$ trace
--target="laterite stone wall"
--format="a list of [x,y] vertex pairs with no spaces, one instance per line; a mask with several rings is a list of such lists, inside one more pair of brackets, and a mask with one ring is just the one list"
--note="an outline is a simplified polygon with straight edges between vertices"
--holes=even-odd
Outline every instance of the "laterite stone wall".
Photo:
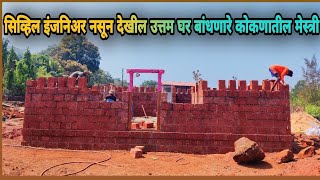
[[[292,139],[290,127],[290,106],[289,87],[278,86],[274,92],[269,91],[274,82],[264,80],[260,86],[257,81],[252,81],[247,85],[247,81],[228,81],[228,86],[224,80],[219,80],[218,88],[207,88],[207,81],[201,81],[196,92],[191,91],[191,99],[198,95],[198,104],[184,103],[166,103],[166,94],[162,93],[160,112],[160,129],[155,131],[149,130],[129,130],[129,93],[122,90],[120,101],[113,103],[103,102],[102,95],[98,87],[86,88],[86,79],[80,78],[77,86],[75,78],[40,78],[35,81],[31,80],[27,81],[27,89],[25,101],[25,116],[23,128],[23,145],[53,148],[84,149],[102,150],[107,149],[120,149],[127,150],[137,145],[144,145],[148,151],[162,151],[205,154],[210,153],[226,153],[233,150],[233,143],[239,138],[245,136],[259,143],[265,151],[270,152],[291,148]],[[140,90],[133,92],[133,100],[150,101],[156,93],[150,89],[150,92]]]

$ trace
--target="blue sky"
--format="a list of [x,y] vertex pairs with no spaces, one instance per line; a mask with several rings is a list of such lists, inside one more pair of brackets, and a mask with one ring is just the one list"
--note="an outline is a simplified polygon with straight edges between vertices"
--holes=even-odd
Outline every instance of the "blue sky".
[[[240,80],[256,80],[271,79],[268,68],[273,63],[286,65],[294,71],[294,77],[285,79],[292,87],[302,76],[301,68],[304,58],[310,58],[315,54],[318,59],[320,45],[319,36],[266,36],[262,35],[254,36],[241,36],[234,34],[230,36],[198,36],[194,34],[190,36],[175,35],[171,36],[127,36],[121,37],[116,34],[104,41],[88,32],[88,39],[99,47],[102,60],[99,68],[110,72],[113,77],[121,77],[121,68],[160,68],[166,70],[162,80],[169,81],[192,81],[192,71],[199,68],[203,79],[208,80],[209,86],[215,87],[217,80],[222,79],[228,80],[235,76]],[[241,16],[245,11],[251,17],[274,17],[275,13],[280,12],[284,18],[293,18],[299,12],[308,17],[314,12],[320,12],[320,3],[36,3],[3,3],[3,14],[9,12],[15,15],[21,11],[32,17],[43,19],[48,12],[52,17],[56,17],[62,12],[67,13],[70,17],[85,18],[114,18],[119,11],[127,18],[133,11],[140,17],[148,18],[157,17],[169,17],[174,18],[183,17],[198,18],[204,13],[209,17],[223,17],[226,12],[230,13],[233,18]],[[23,36],[6,36],[14,46],[23,49],[29,47],[32,52],[38,52],[49,45],[58,44],[61,38],[60,36],[53,36],[49,40],[45,35],[31,36],[28,40]],[[143,80],[157,80],[157,75],[142,75],[134,80],[138,86]],[[125,74],[124,78],[128,79],[129,75]]]

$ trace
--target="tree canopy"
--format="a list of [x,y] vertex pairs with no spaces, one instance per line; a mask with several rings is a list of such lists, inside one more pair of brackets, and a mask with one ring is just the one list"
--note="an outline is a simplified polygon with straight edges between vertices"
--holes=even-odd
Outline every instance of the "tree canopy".
[[67,35],[63,37],[58,47],[52,47],[51,51],[52,55],[63,61],[71,60],[87,66],[88,69],[93,72],[97,71],[99,68],[101,57],[97,46],[96,46],[89,41],[88,41],[86,37],[82,35],[78,35],[72,34],[74,35]]
[[9,41],[6,39],[5,38],[2,42],[2,71],[3,69],[2,74],[3,72],[2,76],[3,75],[5,70],[5,66],[4,65],[6,64],[9,51],[8,53],[8,47]]
[[[13,92],[15,86],[14,82],[14,72],[16,64],[16,63],[18,60],[17,54],[15,52],[12,46],[9,52],[8,51],[8,56],[6,61],[5,62],[4,66],[5,68],[5,72],[3,78],[3,90],[4,94],[8,94],[9,95],[14,94],[14,90]],[[4,56],[3,54],[2,56]]]
[[143,81],[141,85],[141,86],[146,87],[156,87],[158,83],[156,82],[158,81],[150,80],[145,80],[147,81]]
[[304,67],[302,67],[303,75],[303,79],[297,82],[297,83],[294,87],[291,92],[291,102],[293,109],[301,109],[301,108],[305,110],[310,114],[318,118],[320,118],[320,88],[319,90],[320,84],[320,69],[319,69],[317,60],[315,56],[314,55],[311,59],[307,59],[307,57],[304,61]]

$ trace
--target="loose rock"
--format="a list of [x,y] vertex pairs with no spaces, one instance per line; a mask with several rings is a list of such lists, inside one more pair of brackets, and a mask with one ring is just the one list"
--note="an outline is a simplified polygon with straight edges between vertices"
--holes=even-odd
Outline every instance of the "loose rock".
[[292,151],[288,149],[287,149],[285,150],[284,150],[278,153],[277,156],[277,163],[282,164],[280,163],[285,163],[290,162],[294,160],[294,155]]
[[306,158],[309,157],[313,157],[311,156],[315,155],[315,148],[314,146],[310,146],[308,147],[303,149],[299,152],[298,157],[300,159]]
[[235,154],[233,157],[234,160],[238,163],[252,163],[261,161],[265,158],[265,154],[263,150],[261,149],[257,143],[245,137],[242,137],[234,143],[235,150]]

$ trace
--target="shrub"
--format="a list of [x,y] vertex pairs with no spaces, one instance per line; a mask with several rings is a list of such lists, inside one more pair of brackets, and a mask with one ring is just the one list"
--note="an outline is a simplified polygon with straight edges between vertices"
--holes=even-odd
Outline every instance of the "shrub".
[[305,109],[306,112],[312,116],[318,119],[320,118],[320,106],[311,105],[307,105]]

